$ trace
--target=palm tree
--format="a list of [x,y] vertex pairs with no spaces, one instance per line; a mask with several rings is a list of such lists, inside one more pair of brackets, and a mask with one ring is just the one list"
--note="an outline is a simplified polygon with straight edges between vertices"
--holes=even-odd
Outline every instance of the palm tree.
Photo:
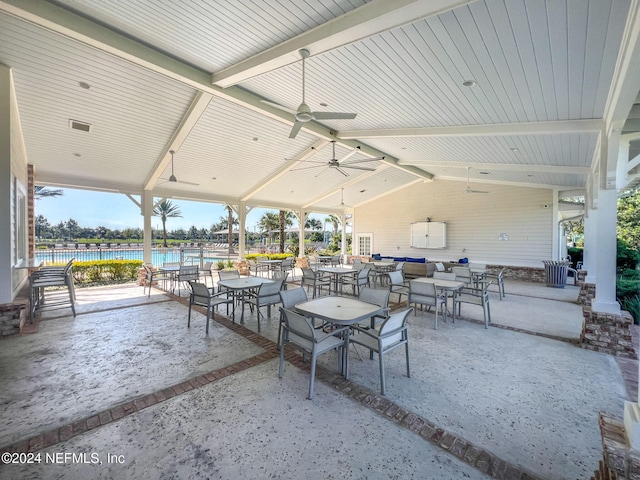
[[308,218],[305,223],[305,228],[315,230],[313,231],[318,231],[322,229],[322,222],[319,220],[315,218]]
[[273,231],[279,229],[279,217],[277,214],[270,212],[265,212],[259,221],[257,225],[261,232],[265,233],[268,237],[270,243],[273,236]]
[[167,218],[174,217],[182,217],[181,212],[179,206],[175,205],[169,200],[164,200],[154,208],[153,214],[160,217],[162,221],[163,233],[163,246],[167,248],[166,223]]
[[55,197],[63,195],[63,190],[59,189],[49,189],[44,186],[34,186],[34,198],[37,200],[46,197]]
[[226,205],[225,208],[227,209],[228,215],[227,223],[228,227],[228,252],[230,255],[233,254],[233,226],[234,222],[233,211],[230,205]]
[[337,216],[333,215],[329,215],[325,218],[325,222],[330,223],[332,224],[333,230],[333,234],[334,236],[338,234],[339,227],[341,223],[340,219]]
[[293,225],[293,221],[294,215],[292,211],[288,210],[279,210],[279,226],[280,236],[279,243],[280,253],[284,253],[285,247],[284,248],[285,242],[285,230],[286,226],[290,226]]

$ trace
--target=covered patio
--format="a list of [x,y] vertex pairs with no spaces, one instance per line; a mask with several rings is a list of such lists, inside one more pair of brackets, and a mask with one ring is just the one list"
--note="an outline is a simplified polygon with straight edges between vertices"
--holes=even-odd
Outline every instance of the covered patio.
[[[342,256],[347,254],[346,226],[351,224],[354,255],[400,257],[422,262],[468,260],[509,270],[514,296],[493,305],[503,327],[486,330],[472,320],[444,324],[437,332],[411,317],[416,373],[410,383],[401,375],[389,379],[389,398],[376,399],[376,378],[365,361],[353,360],[353,383],[344,384],[330,373],[333,358],[328,358],[314,403],[302,401],[296,386],[306,378],[294,356],[283,381],[273,378],[275,319],[262,337],[221,319],[207,340],[196,327],[185,331],[185,304],[158,293],[150,300],[117,288],[107,304],[80,300],[78,319],[43,320],[37,334],[3,340],[2,371],[12,395],[6,411],[18,406],[34,415],[7,415],[5,445],[32,451],[57,448],[106,449],[122,444],[122,454],[141,452],[121,475],[145,476],[148,469],[171,472],[170,476],[242,473],[254,478],[278,468],[307,476],[317,467],[317,478],[348,476],[373,477],[384,470],[379,452],[394,452],[397,478],[428,465],[447,470],[433,478],[454,478],[486,474],[525,478],[573,478],[593,471],[599,452],[597,411],[610,409],[617,419],[624,415],[628,453],[640,449],[640,408],[634,391],[625,407],[616,358],[575,347],[575,340],[585,333],[570,303],[550,299],[550,288],[530,295],[531,285],[518,286],[516,279],[540,280],[544,261],[566,259],[565,222],[584,217],[584,289],[590,293],[589,321],[618,323],[624,317],[616,298],[616,209],[619,196],[633,194],[640,183],[640,3],[636,0],[551,0],[544,2],[486,0],[260,1],[157,2],[48,0],[0,0],[0,149],[0,304],[12,304],[26,285],[34,253],[35,185],[98,190],[126,196],[139,208],[146,263],[152,260],[151,237],[154,206],[166,198],[218,203],[231,207],[239,221],[238,259],[244,258],[246,215],[255,207],[293,211],[301,225],[299,252],[305,251],[303,226],[310,213],[335,215],[342,227]],[[437,249],[414,243],[411,225],[432,220],[447,228]],[[233,466],[217,432],[236,435]],[[341,425],[350,425],[357,436],[340,437]],[[118,465],[104,465],[96,468],[107,478]],[[363,471],[344,471],[356,457]],[[412,452],[396,454],[388,439]],[[109,288],[82,292],[109,297]],[[152,440],[161,454],[144,451]],[[1,477],[19,473],[0,467]]]
[[[262,334],[258,335],[255,314],[248,316],[244,327],[219,314],[206,337],[203,314],[194,312],[191,329],[186,328],[187,300],[154,288],[152,296],[142,295],[142,287],[131,285],[79,289],[76,319],[59,312],[44,313],[36,332],[3,342],[0,373],[4,409],[0,445],[17,451],[36,448],[43,455],[54,452],[97,453],[103,464],[86,464],[6,466],[0,469],[0,478],[92,478],[231,477],[262,478],[282,475],[312,478],[492,478],[549,479],[588,478],[596,468],[602,450],[597,414],[618,411],[636,392],[626,390],[623,370],[612,356],[579,348],[571,333],[582,323],[582,308],[576,304],[577,288],[557,290],[516,281],[507,282],[507,296],[501,301],[491,293],[493,325],[486,331],[472,308],[465,309],[463,318],[433,327],[434,313],[420,312],[409,319],[412,378],[405,377],[403,352],[395,350],[387,359],[387,395],[380,396],[377,362],[361,351],[351,351],[351,379],[347,381],[337,373],[335,355],[322,356],[314,400],[306,400],[309,370],[297,352],[289,351],[283,379],[277,378],[277,313],[262,323]],[[545,322],[549,316],[556,320],[553,332]],[[588,383],[599,387],[584,390]],[[513,321],[525,322],[514,328]]]

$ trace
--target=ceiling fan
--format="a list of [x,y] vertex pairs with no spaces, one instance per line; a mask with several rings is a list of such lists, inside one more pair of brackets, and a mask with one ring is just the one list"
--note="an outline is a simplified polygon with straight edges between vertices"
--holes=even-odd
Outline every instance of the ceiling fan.
[[308,49],[300,49],[299,52],[302,59],[302,102],[295,111],[274,103],[266,101],[264,102],[275,106],[280,109],[287,111],[294,114],[295,122],[288,138],[295,138],[304,123],[314,120],[343,119],[354,119],[357,114],[355,113],[333,112],[313,112],[305,101],[305,59],[311,55]]
[[174,150],[170,150],[171,158],[171,174],[169,178],[167,179],[163,178],[161,179],[166,181],[162,183],[178,183],[188,185],[199,186],[199,184],[185,181],[181,181],[177,179],[177,178],[174,174],[174,156],[175,152]]
[[344,202],[344,188],[341,188],[341,201],[339,205],[337,206],[340,208],[352,208],[351,205],[346,205]]
[[465,191],[464,189],[464,193],[472,193],[487,194],[490,192],[486,191],[478,190],[471,189],[469,182],[469,172],[471,167],[466,167],[467,173],[467,185]]
[[296,168],[290,169],[292,171],[315,168],[326,167],[315,176],[317,177],[327,169],[335,169],[343,175],[346,176],[350,176],[344,169],[351,169],[369,171],[375,171],[375,168],[371,167],[356,165],[358,164],[367,162],[383,160],[385,157],[370,158],[359,160],[347,161],[348,158],[360,150],[359,146],[355,147],[352,151],[347,154],[340,160],[336,159],[335,148],[336,141],[332,140],[332,157],[328,162],[322,161],[312,161],[308,160],[302,163],[307,164],[311,163],[316,165],[306,165]]

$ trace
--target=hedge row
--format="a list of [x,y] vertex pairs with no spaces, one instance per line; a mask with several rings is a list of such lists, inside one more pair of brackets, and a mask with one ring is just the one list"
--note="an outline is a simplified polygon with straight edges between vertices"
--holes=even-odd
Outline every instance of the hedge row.
[[143,260],[97,260],[95,261],[88,261],[74,262],[72,270],[74,279],[74,283],[84,286],[94,284],[114,283],[128,281],[133,281],[137,280],[139,268],[143,265]]
[[286,253],[282,254],[278,253],[279,254],[246,254],[245,257],[246,260],[257,260],[257,258],[266,258],[270,260],[282,260],[289,257],[295,256],[291,253]]

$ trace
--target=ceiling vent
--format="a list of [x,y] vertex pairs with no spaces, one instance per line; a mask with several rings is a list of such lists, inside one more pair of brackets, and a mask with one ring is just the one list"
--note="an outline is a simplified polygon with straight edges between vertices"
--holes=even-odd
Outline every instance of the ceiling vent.
[[71,129],[73,129],[86,132],[90,132],[91,130],[91,124],[74,120],[69,120],[69,125]]

